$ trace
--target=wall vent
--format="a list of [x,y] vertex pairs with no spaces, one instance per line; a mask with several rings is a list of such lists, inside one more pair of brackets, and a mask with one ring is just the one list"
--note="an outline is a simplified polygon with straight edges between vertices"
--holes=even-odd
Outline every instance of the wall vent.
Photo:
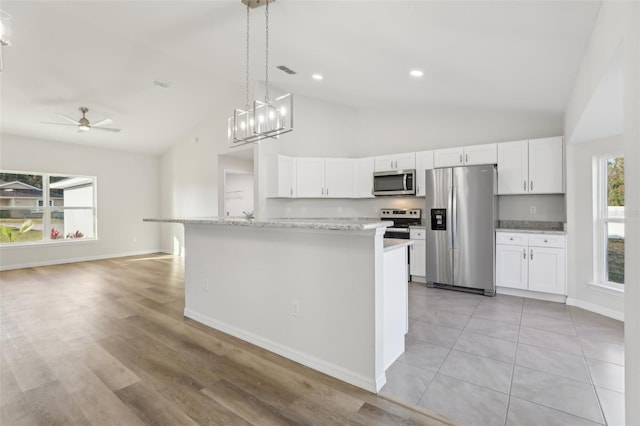
[[297,73],[286,66],[284,65],[279,65],[281,66],[277,66],[277,70],[278,69],[288,74],[292,75]]

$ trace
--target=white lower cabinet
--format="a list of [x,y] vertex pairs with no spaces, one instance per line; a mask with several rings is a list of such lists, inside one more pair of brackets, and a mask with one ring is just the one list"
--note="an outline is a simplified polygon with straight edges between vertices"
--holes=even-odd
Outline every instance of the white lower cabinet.
[[410,239],[414,241],[413,245],[410,246],[410,273],[412,281],[426,282],[426,254],[425,229],[410,229]]
[[554,234],[533,234],[496,232],[496,286],[513,288],[555,294],[566,295],[566,265],[565,236]]

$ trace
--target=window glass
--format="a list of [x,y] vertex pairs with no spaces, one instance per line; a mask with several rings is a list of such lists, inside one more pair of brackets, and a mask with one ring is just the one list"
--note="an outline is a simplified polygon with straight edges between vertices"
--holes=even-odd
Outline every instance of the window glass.
[[599,248],[596,258],[597,281],[616,289],[623,290],[625,265],[624,261],[625,247],[624,205],[625,201],[624,168],[624,156],[607,156],[599,159],[600,164],[598,177],[599,191],[597,211],[599,212],[596,223],[596,236]]
[[0,243],[8,243],[32,241],[43,241],[43,177],[37,174],[5,173],[0,172]]
[[65,241],[96,238],[95,177],[71,176],[6,172],[0,171],[0,244],[41,241]]

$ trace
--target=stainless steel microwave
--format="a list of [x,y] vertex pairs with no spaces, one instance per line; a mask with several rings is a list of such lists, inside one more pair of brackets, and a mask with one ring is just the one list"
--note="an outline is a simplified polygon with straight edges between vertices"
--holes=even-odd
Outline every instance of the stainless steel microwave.
[[373,173],[373,195],[379,196],[390,195],[415,195],[416,191],[415,180],[415,169],[408,170],[401,170],[378,172]]

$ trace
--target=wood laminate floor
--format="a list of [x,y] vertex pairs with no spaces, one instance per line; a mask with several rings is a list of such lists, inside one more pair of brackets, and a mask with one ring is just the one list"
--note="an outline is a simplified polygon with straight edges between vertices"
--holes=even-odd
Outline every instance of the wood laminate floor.
[[440,425],[449,423],[349,385],[183,317],[184,301],[184,275],[182,258],[159,254],[0,272],[1,331],[0,398],[1,425],[205,425],[214,424],[237,425],[299,425],[394,424]]

